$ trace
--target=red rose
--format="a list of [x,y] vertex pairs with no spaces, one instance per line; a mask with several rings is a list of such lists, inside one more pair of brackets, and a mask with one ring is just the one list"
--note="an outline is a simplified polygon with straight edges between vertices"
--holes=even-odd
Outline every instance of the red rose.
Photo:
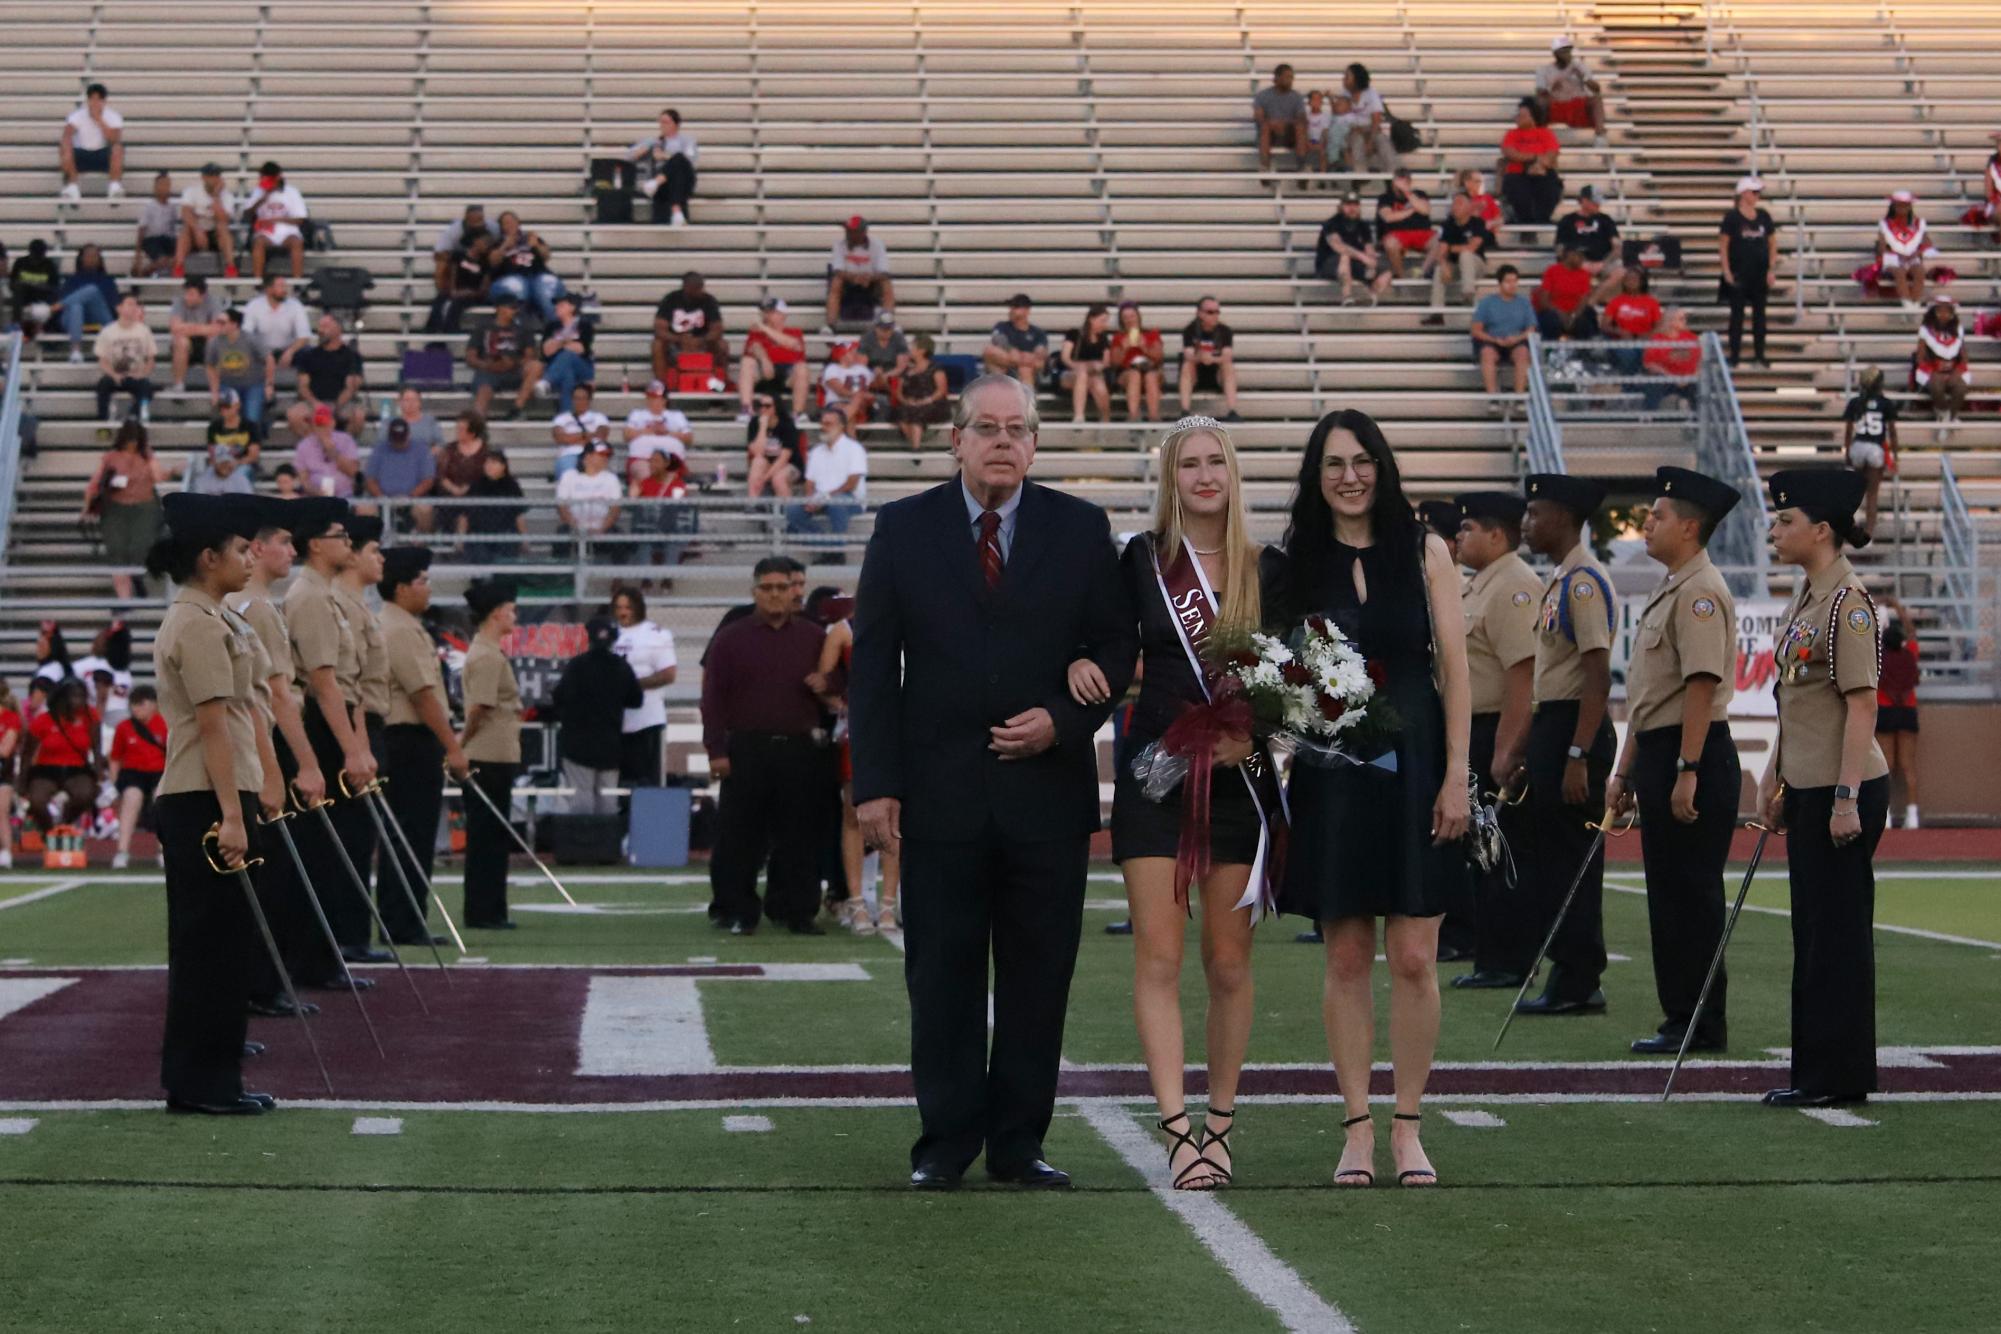
[[1322,614],[1313,614],[1306,617],[1305,626],[1312,632],[1319,635],[1326,635],[1329,629],[1327,620]]
[[1254,668],[1258,665],[1260,660],[1255,651],[1248,649],[1243,649],[1230,654],[1227,659],[1228,664],[1234,667],[1245,668]]
[[1314,678],[1312,673],[1304,666],[1296,662],[1288,662],[1281,667],[1281,678],[1286,685],[1297,687],[1312,684]]
[[1367,674],[1378,689],[1386,687],[1389,677],[1388,671],[1381,660],[1366,660],[1365,667]]
[[1344,716],[1346,707],[1344,702],[1322,692],[1318,701],[1321,714],[1330,723],[1338,722]]

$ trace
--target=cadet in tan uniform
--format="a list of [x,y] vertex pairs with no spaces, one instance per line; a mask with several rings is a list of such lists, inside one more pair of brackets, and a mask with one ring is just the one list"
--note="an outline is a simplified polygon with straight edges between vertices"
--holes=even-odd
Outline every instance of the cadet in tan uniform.
[[[1590,479],[1554,474],[1531,474],[1526,480],[1525,538],[1532,551],[1557,563],[1540,601],[1534,684],[1535,708],[1524,754],[1508,753],[1504,769],[1510,773],[1522,759],[1527,767],[1528,857],[1517,854],[1525,900],[1535,905],[1534,932],[1538,939],[1548,931],[1596,835],[1590,827],[1603,817],[1604,786],[1614,761],[1615,738],[1609,719],[1610,653],[1618,612],[1608,576],[1591,551],[1587,526],[1605,499],[1606,486]],[[1602,922],[1603,848],[1592,855],[1570,910],[1551,946],[1548,978],[1541,996],[1522,1000],[1519,1014],[1556,1015],[1603,1012],[1606,1000],[1599,987],[1606,961]]]
[[168,723],[167,759],[155,805],[168,899],[168,984],[161,1073],[169,1111],[229,1115],[256,1115],[276,1105],[268,1095],[245,1093],[242,1083],[252,951],[260,948],[249,904],[235,875],[214,871],[201,846],[210,827],[218,827],[218,855],[227,865],[241,865],[257,850],[257,817],[276,810],[283,799],[254,700],[254,638],[223,610],[222,600],[248,582],[250,521],[230,516],[221,498],[174,492],[164,502],[168,530],[147,556],[148,573],[173,580],[179,590],[154,640],[153,655],[161,711]]
[[[1686,469],[1665,466],[1657,471],[1656,500],[1643,528],[1648,554],[1669,571],[1640,612],[1628,674],[1627,740],[1606,795],[1607,808],[1618,813],[1637,804],[1645,871],[1654,973],[1663,1020],[1655,1034],[1630,1044],[1636,1054],[1678,1053],[1725,924],[1723,875],[1737,821],[1742,772],[1727,721],[1738,659],[1735,605],[1723,577],[1706,555],[1708,539],[1741,497],[1734,487]],[[1726,975],[1720,970],[1689,1051],[1720,1051],[1727,1045]]]
[[[335,597],[355,639],[360,663],[355,696],[349,701],[356,727],[362,731],[366,744],[380,772],[383,760],[382,732],[390,703],[389,671],[382,632],[366,602],[366,593],[380,581],[383,558],[381,543],[383,523],[380,517],[352,514],[347,523],[351,549],[348,561],[332,581]],[[359,801],[342,800],[335,813],[347,818],[336,823],[356,870],[366,879],[372,876],[376,855],[377,832],[373,821]],[[375,880],[378,912],[403,899],[400,887],[392,881]]]
[[1774,761],[1759,784],[1760,806],[1767,823],[1786,832],[1794,950],[1791,1086],[1766,1093],[1766,1104],[1794,1107],[1823,1107],[1864,1101],[1877,1087],[1872,923],[1874,895],[1873,857],[1888,816],[1889,769],[1874,737],[1882,628],[1876,607],[1841,550],[1870,540],[1854,521],[1866,485],[1860,474],[1844,468],[1778,472],[1770,478],[1773,547],[1779,561],[1800,566],[1807,580],[1785,615],[1776,650],[1779,735]]
[[[398,546],[383,552],[383,572],[378,588],[383,604],[377,621],[383,638],[391,692],[383,733],[382,770],[390,779],[384,794],[418,861],[403,866],[421,907],[433,866],[433,853],[441,811],[446,766],[461,783],[467,780],[467,760],[450,723],[444,681],[436,645],[420,618],[429,609],[431,551],[423,546]],[[381,912],[396,944],[447,943],[444,937],[430,936],[422,920],[413,920],[409,903],[398,893],[385,897]],[[403,856],[393,837],[379,852],[378,888],[396,875],[388,859]]]
[[[1484,790],[1501,793],[1519,785],[1495,760],[1523,752],[1531,719],[1538,607],[1543,582],[1518,553],[1526,500],[1513,492],[1476,492],[1457,498],[1462,516],[1457,547],[1460,563],[1476,571],[1463,596],[1472,702],[1470,763]],[[1534,919],[1498,872],[1476,876],[1474,971],[1452,979],[1457,988],[1519,988],[1540,940],[1532,938]],[[1503,804],[1498,808],[1503,831],[1516,853],[1528,843],[1525,808]]]
[[[473,767],[471,778],[504,816],[511,809],[514,782],[520,766],[521,705],[517,680],[501,644],[514,627],[516,590],[510,580],[496,578],[473,583],[465,596],[477,629],[463,669],[462,694],[466,717],[460,746]],[[467,838],[465,862],[464,921],[469,928],[512,929],[515,925],[507,916],[507,870],[512,841],[484,802],[469,793],[465,799]]]

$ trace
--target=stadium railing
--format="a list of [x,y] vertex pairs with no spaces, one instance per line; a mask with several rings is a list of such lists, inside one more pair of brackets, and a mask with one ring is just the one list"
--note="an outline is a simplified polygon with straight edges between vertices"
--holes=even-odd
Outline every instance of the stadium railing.
[[23,341],[21,332],[17,329],[6,336],[5,348],[7,367],[4,398],[0,398],[0,567],[6,563],[16,494],[19,486],[21,454],[22,390],[24,374]]

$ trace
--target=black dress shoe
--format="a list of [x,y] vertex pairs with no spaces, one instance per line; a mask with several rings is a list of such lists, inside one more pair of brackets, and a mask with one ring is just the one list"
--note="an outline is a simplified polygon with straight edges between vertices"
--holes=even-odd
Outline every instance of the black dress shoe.
[[298,984],[304,988],[320,990],[347,990],[364,991],[375,988],[376,984],[374,980],[349,974],[344,974],[321,979],[303,981]]
[[1004,1170],[989,1169],[990,1179],[1028,1189],[1069,1189],[1072,1183],[1069,1174],[1053,1167],[1041,1159],[1035,1159],[1022,1166]]
[[393,957],[389,952],[365,947],[344,947],[341,952],[344,961],[350,963],[390,963]]
[[1476,969],[1474,972],[1454,977],[1449,984],[1456,989],[1493,989],[1520,988],[1525,975],[1500,971]]
[[1536,998],[1522,1000],[1515,1008],[1515,1013],[1527,1015],[1556,1016],[1604,1013],[1608,1005],[1602,990],[1594,990],[1589,997],[1581,999],[1563,999],[1546,992]]
[[909,1180],[910,1187],[915,1190],[926,1191],[949,1191],[958,1189],[963,1181],[963,1173],[934,1165],[920,1165],[912,1171]]
[[[1634,1041],[1629,1049],[1636,1054],[1656,1054],[1675,1055],[1680,1052],[1682,1039],[1680,1035],[1656,1034],[1649,1037]],[[1698,1036],[1688,1044],[1688,1052],[1720,1052],[1726,1049],[1726,1042],[1719,1038]]]
[[264,1103],[250,1097],[240,1097],[223,1103],[205,1103],[185,1100],[169,1095],[165,1108],[171,1113],[222,1116],[240,1116],[261,1115],[268,1109]]
[[1440,963],[1460,962],[1472,959],[1475,952],[1470,948],[1457,945],[1449,945],[1441,942],[1438,948],[1436,961]]
[[309,1016],[319,1013],[319,1007],[313,1002],[301,1001],[296,1010],[288,997],[281,996],[274,998],[251,998],[246,1005],[247,1012],[253,1016],[289,1018],[301,1012]]
[[267,1093],[246,1090],[241,1096],[246,1100],[257,1102],[267,1111],[275,1109],[277,1105],[277,1100],[274,1096]]
[[1831,1108],[1843,1106],[1865,1104],[1868,1100],[1867,1093],[1839,1094],[1820,1094],[1793,1088],[1784,1088],[1767,1091],[1760,1100],[1764,1105],[1791,1108]]
[[246,1040],[242,1046],[243,1058],[250,1058],[260,1056],[266,1052],[266,1045],[260,1042],[252,1040]]
[[1112,923],[1105,926],[1104,934],[1114,936],[1129,936],[1133,934],[1133,926],[1130,918],[1122,921]]
[[788,924],[788,929],[791,934],[805,936],[824,936],[828,933],[817,921],[810,919],[796,921]]

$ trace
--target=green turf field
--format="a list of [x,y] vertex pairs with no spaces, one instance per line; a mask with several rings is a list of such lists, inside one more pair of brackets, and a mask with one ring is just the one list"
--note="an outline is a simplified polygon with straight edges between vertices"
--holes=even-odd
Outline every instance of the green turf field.
[[[1529,1094],[1435,1101],[1424,1132],[1445,1189],[1336,1191],[1325,1186],[1339,1149],[1338,1111],[1319,1097],[1245,1098],[1236,1136],[1238,1185],[1212,1198],[1160,1193],[1146,1105],[1109,1098],[1065,1101],[1046,1146],[1079,1186],[1068,1196],[1024,1196],[982,1184],[947,1198],[902,1190],[915,1113],[892,1098],[705,1101],[530,1112],[344,1102],[243,1122],[167,1117],[154,1110],[9,1105],[0,1075],[0,1330],[493,1330],[535,1329],[1140,1330],[1982,1330],[1996,1327],[1995,1220],[2001,1213],[1995,1098],[1876,1099],[1844,1126],[1723,1096],[1673,1103]],[[561,911],[552,890],[517,881],[517,932],[469,937],[474,954],[497,964],[853,964],[852,980],[700,983],[701,1013],[718,1068],[902,1066],[908,1037],[896,944],[884,938],[716,935],[699,912],[706,886],[692,877],[573,884],[587,911]],[[1929,1078],[1952,1073],[1924,1051],[2001,1042],[2001,872],[1885,867],[1877,933],[1879,1042]],[[46,873],[0,879],[0,967],[14,974],[160,962],[164,917],[158,884],[142,874],[77,882]],[[1608,1016],[1517,1023],[1498,1059],[1536,1070],[1585,1062],[1642,1065],[1624,1046],[1655,1023],[1644,911],[1636,878],[1614,873],[1606,897]],[[1767,1061],[1785,1044],[1790,949],[1782,877],[1755,887],[1731,949],[1731,1062]],[[1103,935],[1121,891],[1108,867],[1095,874],[1065,1053],[1079,1067],[1133,1064],[1127,941]],[[1293,943],[1290,920],[1260,932],[1253,1064],[1325,1064],[1317,1010],[1321,952]],[[1446,991],[1441,1063],[1488,1062],[1505,995]],[[359,1133],[358,1118],[394,1119],[395,1133]],[[0,1034],[37,1018],[0,1007]],[[256,1035],[281,1043],[293,1034],[262,1020]],[[1190,965],[1189,1010],[1199,1015],[1199,970]],[[1190,1064],[1200,1064],[1200,1022],[1189,1025]]]

